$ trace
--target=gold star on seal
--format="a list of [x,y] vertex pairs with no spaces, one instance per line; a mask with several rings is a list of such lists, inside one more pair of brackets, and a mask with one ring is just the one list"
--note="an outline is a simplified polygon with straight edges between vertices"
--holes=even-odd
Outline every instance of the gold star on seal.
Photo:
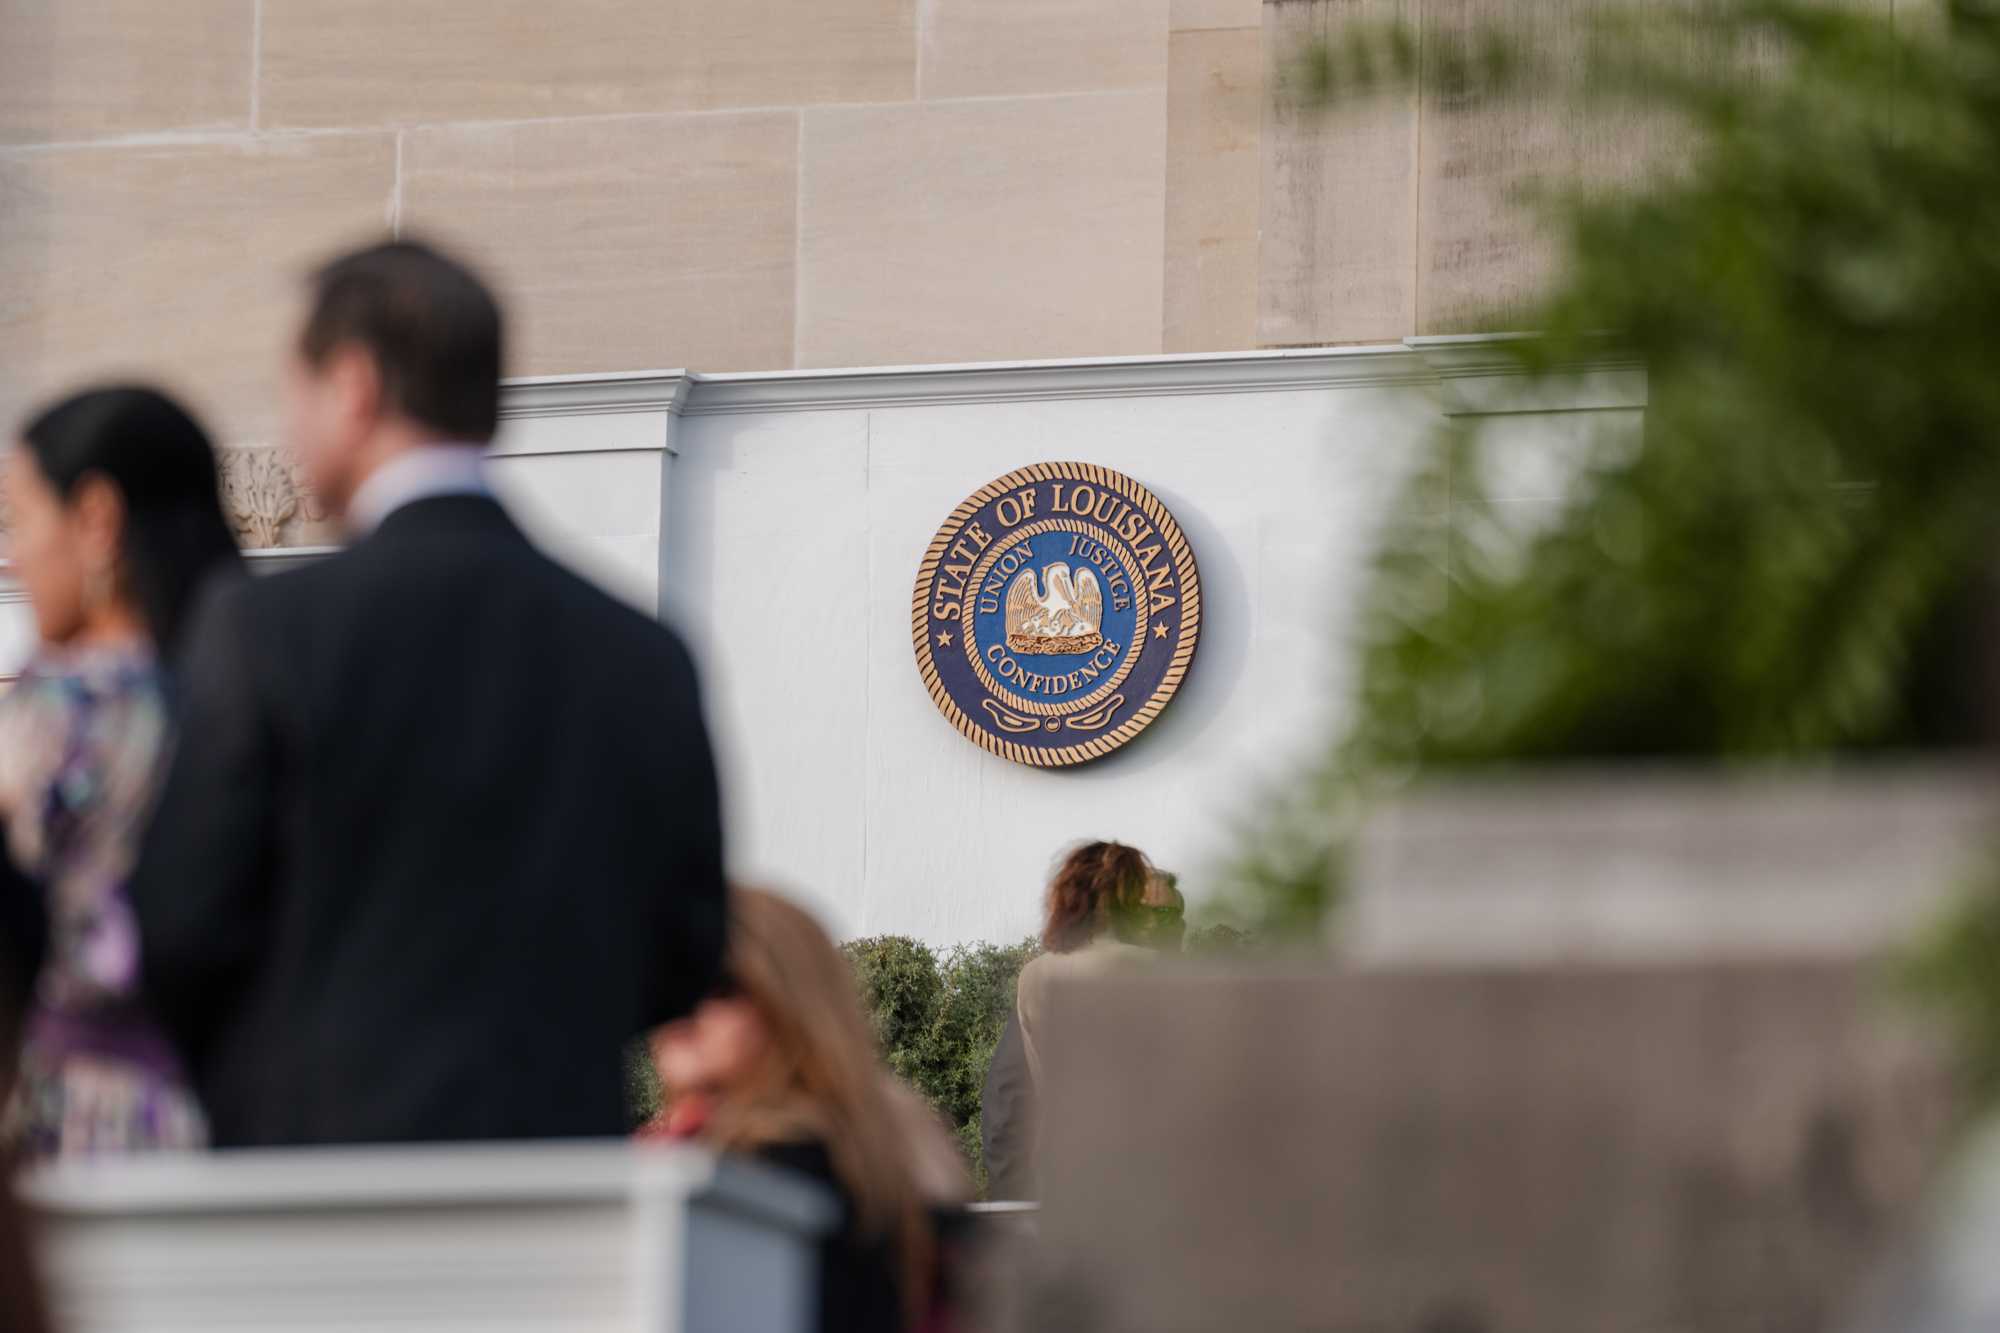
[[1169,627],[1163,623],[1155,624],[1154,631],[1155,638],[1163,639],[1167,638],[1169,633]]
[[948,631],[943,631],[937,636],[939,645],[949,647],[952,641],[952,634]]

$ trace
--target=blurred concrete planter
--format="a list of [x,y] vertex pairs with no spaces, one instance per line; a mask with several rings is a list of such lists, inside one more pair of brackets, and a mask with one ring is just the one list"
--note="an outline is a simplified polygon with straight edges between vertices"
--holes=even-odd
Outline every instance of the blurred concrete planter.
[[1915,1213],[1950,1126],[1949,1082],[1925,1032],[1882,998],[1872,966],[1856,961],[1767,960],[1629,966],[1326,968],[1303,963],[1114,975],[1052,989],[1043,1099],[1043,1239],[1006,1330],[1095,1333],[1835,1333],[1878,1259]]
[[21,1191],[39,1229],[44,1268],[65,1333],[193,1333],[210,1330],[304,1333],[365,1329],[377,1333],[709,1333],[803,1333],[816,1326],[817,1241],[838,1218],[833,1198],[811,1182],[695,1149],[580,1141],[277,1149],[66,1160],[24,1176]]
[[1748,774],[1666,769],[1527,769],[1421,784],[1385,804],[1368,822],[1358,845],[1349,900],[1334,926],[1342,955],[1362,966],[1508,965],[1865,958],[1891,951],[1960,891],[1981,856],[2000,846],[2000,770],[1980,765],[1858,765],[1802,774]]
[[2000,1120],[1989,1116],[1959,1149],[1928,1204],[1924,1221],[1898,1261],[1887,1269],[1856,1317],[1846,1324],[1847,1333],[1959,1333],[1964,1330],[2000,1328],[2000,1267],[1993,1260],[2000,1243]]
[[[2000,772],[1904,765],[1778,776],[1633,769],[1516,771],[1413,788],[1382,807],[1363,833],[1338,945],[1360,967],[1299,960],[1106,976],[1053,991],[1044,1069],[1042,1242],[1003,1327],[1093,1333],[1206,1333],[1217,1328],[1332,1333],[1597,1333],[1635,1331],[1845,1333],[1879,1259],[1904,1233],[1949,1145],[1955,1101],[1947,1062],[1928,1024],[1885,998],[1876,960],[1937,913],[1996,834]],[[1952,1290],[1950,1310],[1985,1310],[1982,1293]]]

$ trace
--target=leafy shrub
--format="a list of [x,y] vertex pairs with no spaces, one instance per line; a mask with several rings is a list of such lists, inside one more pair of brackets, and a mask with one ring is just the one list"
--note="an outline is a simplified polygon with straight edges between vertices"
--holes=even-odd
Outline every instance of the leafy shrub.
[[1040,947],[1031,939],[1009,946],[982,944],[955,947],[942,961],[943,995],[936,1022],[923,1045],[923,1092],[958,1126],[972,1125],[976,1131],[984,1081],[996,1045],[1014,1009],[1018,973]]
[[1255,946],[1255,939],[1250,933],[1226,924],[1219,923],[1190,931],[1186,936],[1184,950],[1188,955],[1198,957],[1228,957],[1251,952]]
[[663,1095],[648,1043],[644,1039],[632,1042],[626,1050],[625,1082],[628,1111],[634,1127],[643,1126],[661,1111]]
[[861,997],[888,1063],[943,1116],[967,1157],[983,1190],[984,1173],[979,1138],[980,1100],[993,1051],[1013,1010],[1018,972],[1040,947],[1031,939],[1009,946],[982,944],[954,947],[941,960],[933,950],[905,936],[876,936],[850,941],[841,947],[855,971]]
[[943,1003],[944,980],[932,949],[906,936],[887,935],[862,938],[844,943],[840,948],[852,968],[880,1050],[898,1075],[922,1088],[917,1066],[918,1055]]
[[1961,899],[1903,961],[1902,982],[1915,997],[1932,1005],[1948,1025],[1961,1086],[1971,1106],[1978,1109],[2000,1106],[2000,855],[1993,855],[1968,879]]
[[[861,1001],[887,1064],[938,1110],[971,1166],[978,1189],[985,1190],[985,1175],[980,1138],[982,1089],[994,1051],[1014,1008],[1019,973],[1041,948],[1032,936],[1011,945],[977,944],[956,946],[942,955],[910,937],[886,935],[855,939],[839,946],[853,971]],[[660,1090],[644,1042],[633,1045],[626,1079],[635,1121],[643,1123],[659,1110]],[[1241,954],[1255,946],[1251,935],[1223,924],[1188,933],[1187,952],[1207,956]]]

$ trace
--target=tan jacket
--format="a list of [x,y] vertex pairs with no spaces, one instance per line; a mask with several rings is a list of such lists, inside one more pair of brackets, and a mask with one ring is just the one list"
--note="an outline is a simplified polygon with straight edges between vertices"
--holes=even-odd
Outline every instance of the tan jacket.
[[1106,933],[1078,951],[1039,954],[1022,969],[1017,985],[1017,1012],[1023,1045],[1031,1074],[1038,1091],[1043,1087],[1042,1051],[1048,1029],[1049,988],[1131,967],[1158,957],[1152,951],[1117,940]]

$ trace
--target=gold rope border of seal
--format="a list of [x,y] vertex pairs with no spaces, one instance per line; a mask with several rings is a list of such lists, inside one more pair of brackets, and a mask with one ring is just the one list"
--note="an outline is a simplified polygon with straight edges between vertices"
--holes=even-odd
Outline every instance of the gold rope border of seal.
[[[1113,752],[1146,728],[1173,698],[1186,675],[1198,641],[1201,622],[1201,591],[1195,558],[1175,518],[1151,492],[1128,476],[1099,466],[1076,462],[1053,462],[1018,469],[992,481],[959,504],[938,531],[922,559],[912,598],[912,639],[920,674],[935,705],[960,733],[983,749],[1012,761],[1038,767],[1062,767],[1087,762]],[[931,621],[928,594],[941,559],[965,523],[991,500],[1014,488],[1056,479],[1085,482],[1112,489],[1151,518],[1172,557],[1181,592],[1180,631],[1176,651],[1157,689],[1130,718],[1113,730],[1081,744],[1057,748],[1032,748],[989,735],[959,708],[943,686],[931,650]]]
[[976,621],[976,596],[965,597],[962,640],[965,656],[983,685],[1013,710],[1043,718],[1058,718],[1070,714],[1085,714],[1116,691],[1143,656],[1144,639],[1149,623],[1149,601],[1137,591],[1143,584],[1143,574],[1130,551],[1117,537],[1103,537],[1084,520],[1069,518],[1049,518],[1021,525],[1009,534],[1012,540],[996,539],[993,549],[982,556],[966,586],[971,594],[981,578],[1015,542],[1052,532],[1065,532],[1103,543],[1125,559],[1127,575],[1139,574],[1134,586],[1135,610],[1134,641],[1110,677],[1082,697],[1057,703],[1030,699],[997,682],[979,655],[973,632]]

